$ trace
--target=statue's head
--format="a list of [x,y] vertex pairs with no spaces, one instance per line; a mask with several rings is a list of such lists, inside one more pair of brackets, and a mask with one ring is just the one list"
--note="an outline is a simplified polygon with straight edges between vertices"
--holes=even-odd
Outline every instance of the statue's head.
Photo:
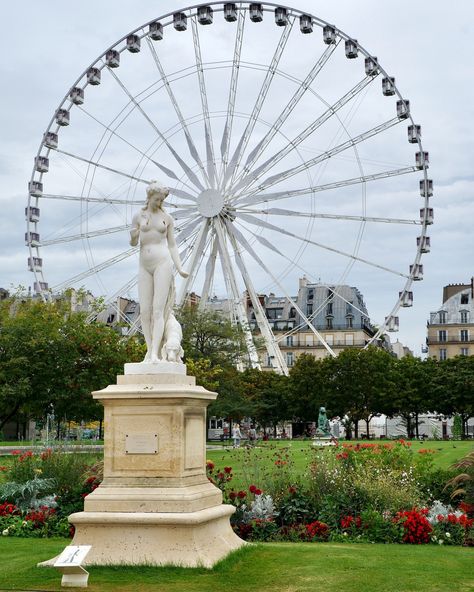
[[143,209],[147,209],[150,207],[154,209],[161,207],[162,203],[169,194],[169,189],[160,183],[159,181],[153,180],[148,185],[146,191],[147,198],[145,208]]
[[321,406],[319,410],[320,415],[321,414],[325,414],[326,412],[325,407],[323,406]]

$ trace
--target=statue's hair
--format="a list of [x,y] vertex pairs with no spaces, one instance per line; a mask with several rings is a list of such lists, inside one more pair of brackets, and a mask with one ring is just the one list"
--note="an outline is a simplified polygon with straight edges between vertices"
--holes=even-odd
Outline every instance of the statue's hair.
[[145,211],[148,207],[150,198],[154,193],[158,193],[162,194],[164,199],[169,195],[169,188],[165,186],[160,182],[156,180],[152,180],[148,185],[146,189],[146,193],[147,197],[145,205],[143,209]]

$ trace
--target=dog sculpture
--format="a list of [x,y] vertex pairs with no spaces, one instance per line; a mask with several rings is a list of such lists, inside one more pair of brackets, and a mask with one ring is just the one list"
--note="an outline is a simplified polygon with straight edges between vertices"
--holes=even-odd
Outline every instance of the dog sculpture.
[[164,344],[161,353],[163,360],[167,361],[181,363],[184,352],[181,346],[182,334],[181,326],[175,317],[171,312],[165,325],[164,336]]

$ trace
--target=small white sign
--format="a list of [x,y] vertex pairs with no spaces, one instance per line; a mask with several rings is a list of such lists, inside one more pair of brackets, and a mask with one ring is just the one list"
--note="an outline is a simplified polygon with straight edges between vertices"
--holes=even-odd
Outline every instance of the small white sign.
[[67,546],[53,565],[63,574],[61,584],[64,587],[87,587],[89,574],[81,565],[91,548],[91,545],[84,545],[74,546]]
[[84,545],[74,546],[72,545],[65,548],[63,552],[58,557],[53,567],[60,567],[77,566],[81,565],[91,548],[91,545]]
[[125,443],[125,450],[126,454],[158,454],[158,434],[126,434]]

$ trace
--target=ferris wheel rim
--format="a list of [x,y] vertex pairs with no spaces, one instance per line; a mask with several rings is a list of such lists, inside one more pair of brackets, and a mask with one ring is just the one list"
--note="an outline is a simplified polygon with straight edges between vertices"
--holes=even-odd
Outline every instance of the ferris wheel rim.
[[[211,2],[204,4],[194,4],[187,7],[178,9],[151,20],[134,29],[113,44],[94,61],[84,71],[69,90],[55,111],[47,128],[45,134],[53,130],[58,133],[60,129],[59,125],[54,126],[57,111],[67,104],[71,90],[79,85],[80,81],[85,79],[89,70],[94,67],[102,60],[101,70],[106,68],[103,59],[108,51],[115,49],[121,53],[125,51],[126,46],[116,49],[131,35],[144,31],[139,39],[148,38],[145,28],[152,23],[166,19],[179,12],[191,12],[203,6],[220,7],[216,12],[223,10],[223,2]],[[264,11],[269,11],[275,8],[285,8],[292,16],[308,15],[313,23],[321,27],[329,25],[333,27],[338,37],[342,40],[352,40],[353,38],[328,22],[307,12],[291,7],[265,2],[261,2]],[[395,316],[402,304],[403,294],[408,292],[415,278],[416,273],[411,271],[395,305],[384,323],[370,341],[370,344],[387,330],[389,320]],[[426,214],[421,224],[421,239],[413,264],[413,270],[419,265],[423,253],[422,245],[423,240],[426,236],[428,222]],[[43,270],[37,271],[34,267],[33,274],[40,287],[41,297],[46,296],[41,289],[41,283],[45,280]],[[49,156],[51,148],[45,146],[43,138],[36,156]],[[41,246],[33,247],[30,239],[28,246],[30,257],[39,256]],[[42,182],[44,172],[38,175],[34,167],[30,180],[32,182],[37,179]],[[245,10],[253,3],[246,0],[237,3],[240,11]],[[357,48],[367,58],[372,56],[357,40]],[[424,184],[428,184],[427,164],[423,163],[422,169]],[[405,102],[395,83],[392,83],[395,93],[401,101]],[[424,200],[424,209],[428,210],[429,196],[427,191]],[[419,150],[423,155],[423,148],[420,135],[417,139]],[[378,70],[388,78],[388,74],[377,61]],[[406,118],[415,126],[411,111]],[[31,208],[32,196],[29,191],[27,205]],[[31,224],[28,218],[27,223],[27,233],[31,232]],[[75,104],[69,102],[67,111],[71,110]],[[163,24],[164,27],[172,25],[171,21]],[[86,82],[82,88],[88,87],[90,83]],[[197,12],[188,16],[192,17],[196,16]]]

